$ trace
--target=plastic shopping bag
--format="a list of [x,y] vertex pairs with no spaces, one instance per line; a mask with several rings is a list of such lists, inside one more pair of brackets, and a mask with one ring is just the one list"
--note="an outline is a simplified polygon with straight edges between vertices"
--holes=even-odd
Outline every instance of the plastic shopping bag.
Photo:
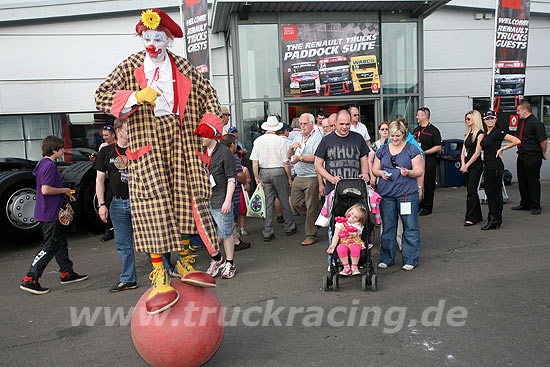
[[249,201],[247,208],[247,217],[259,217],[265,219],[266,215],[265,210],[265,196],[264,191],[262,185],[257,185],[257,187]]

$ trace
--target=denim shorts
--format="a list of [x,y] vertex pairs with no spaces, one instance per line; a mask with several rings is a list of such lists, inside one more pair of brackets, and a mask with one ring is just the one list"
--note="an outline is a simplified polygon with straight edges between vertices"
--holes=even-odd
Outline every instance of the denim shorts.
[[230,237],[233,233],[234,222],[233,213],[233,204],[232,209],[229,213],[225,214],[221,214],[221,209],[213,209],[210,204],[210,211],[214,221],[216,223],[218,236],[222,238],[222,239],[226,239]]

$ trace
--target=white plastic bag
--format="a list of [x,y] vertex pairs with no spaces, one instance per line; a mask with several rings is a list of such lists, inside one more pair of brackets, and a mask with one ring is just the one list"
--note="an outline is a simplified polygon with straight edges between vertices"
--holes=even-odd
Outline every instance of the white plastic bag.
[[262,185],[258,185],[252,196],[247,206],[247,217],[259,217],[265,219],[266,215],[265,210],[265,196],[264,191]]

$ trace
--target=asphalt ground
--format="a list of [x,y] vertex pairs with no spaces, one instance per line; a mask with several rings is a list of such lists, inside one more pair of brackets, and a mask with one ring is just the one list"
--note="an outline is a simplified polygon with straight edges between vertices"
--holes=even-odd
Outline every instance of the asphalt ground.
[[[503,224],[499,230],[481,231],[479,225],[464,228],[465,188],[440,188],[436,190],[434,213],[420,219],[422,249],[419,267],[410,272],[400,270],[401,260],[398,253],[397,265],[378,272],[378,292],[362,292],[359,277],[341,279],[339,292],[323,292],[321,282],[327,266],[327,236],[325,230],[320,230],[320,243],[307,247],[299,246],[303,238],[303,218],[296,217],[300,229],[296,235],[286,238],[282,224],[275,224],[275,240],[264,244],[261,234],[261,220],[249,219],[247,227],[252,248],[236,253],[237,276],[230,280],[217,279],[215,292],[228,314],[237,315],[236,322],[226,327],[221,347],[206,366],[330,366],[339,365],[422,366],[548,366],[550,359],[550,228],[550,182],[543,182],[542,215],[534,216],[529,212],[516,212],[509,209],[518,203],[517,183],[507,187],[511,202],[504,205]],[[99,237],[75,232],[69,235],[70,256],[77,272],[89,274],[89,280],[71,285],[60,285],[55,260],[49,264],[40,283],[52,290],[48,295],[36,296],[21,291],[18,286],[40,244],[3,244],[0,250],[2,305],[0,312],[2,334],[0,344],[0,366],[146,366],[132,344],[128,319],[108,319],[105,310],[122,310],[126,316],[148,286],[149,264],[144,255],[138,254],[137,268],[140,288],[115,294],[106,290],[119,279],[120,263],[113,241],[101,243]],[[77,324],[71,314],[71,307],[78,315],[85,309],[100,310],[97,319],[88,326],[81,320]],[[205,249],[198,251],[197,269],[206,270],[209,260]],[[373,257],[378,260],[379,239],[377,235]],[[487,206],[481,207],[486,217]],[[273,310],[283,308],[274,315]]]

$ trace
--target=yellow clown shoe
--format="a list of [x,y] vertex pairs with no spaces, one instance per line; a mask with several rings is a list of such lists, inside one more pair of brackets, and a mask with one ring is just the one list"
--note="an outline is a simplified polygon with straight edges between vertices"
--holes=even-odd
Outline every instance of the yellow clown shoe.
[[193,285],[201,287],[215,287],[216,285],[214,278],[209,275],[209,274],[195,270],[191,264],[195,262],[195,257],[198,255],[189,255],[184,258],[179,258],[179,259],[176,265],[176,271],[174,275],[181,278],[182,282]]
[[146,310],[148,314],[156,314],[164,311],[173,306],[179,300],[179,294],[175,288],[170,285],[170,279],[168,273],[161,265],[160,267],[156,268],[151,272],[149,277],[152,281],[152,289],[146,300]]

